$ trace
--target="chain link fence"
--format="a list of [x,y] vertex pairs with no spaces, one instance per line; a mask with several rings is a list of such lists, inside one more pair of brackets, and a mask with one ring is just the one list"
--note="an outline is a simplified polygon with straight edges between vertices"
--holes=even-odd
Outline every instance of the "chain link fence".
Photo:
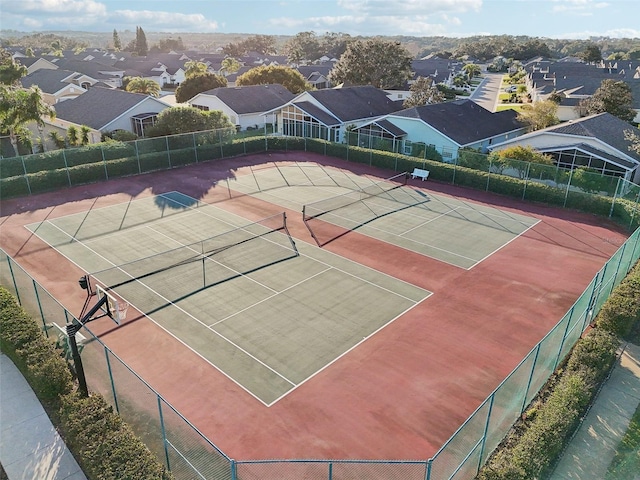
[[[597,314],[615,286],[619,284],[640,257],[640,229],[637,229],[598,273],[568,312],[464,423],[431,459],[411,461],[321,460],[232,460],[219,449],[85,327],[81,330],[83,362],[90,387],[103,395],[132,427],[177,479],[334,479],[400,479],[411,480],[472,479]],[[638,206],[640,187],[617,177],[599,180],[598,193],[589,193],[575,183],[574,174],[559,171],[556,167],[514,163],[498,172],[489,160],[478,169],[426,158],[428,150],[425,145],[423,158],[306,138],[275,136],[238,137],[233,131],[223,130],[105,145],[0,160],[2,195],[6,197],[26,195],[63,187],[245,154],[270,151],[307,151],[400,172],[409,171],[416,167],[431,170],[430,178],[455,184],[571,208],[588,206],[599,213],[615,217],[631,230],[639,224]],[[0,249],[0,282],[14,293],[22,306],[41,322],[48,335],[57,335],[74,317],[5,252]]]

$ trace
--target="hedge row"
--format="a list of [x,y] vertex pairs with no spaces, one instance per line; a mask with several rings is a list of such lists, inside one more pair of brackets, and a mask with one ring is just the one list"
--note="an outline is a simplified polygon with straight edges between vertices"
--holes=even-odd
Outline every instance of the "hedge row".
[[0,198],[4,199],[49,191],[70,186],[99,182],[107,179],[172,168],[194,163],[268,151],[280,151],[303,150],[398,172],[410,172],[416,167],[430,169],[430,179],[534,202],[569,208],[612,218],[631,230],[640,225],[640,209],[637,202],[617,198],[613,211],[611,197],[554,187],[541,182],[517,178],[444,162],[437,152],[428,151],[431,158],[424,159],[380,150],[374,150],[316,139],[283,136],[239,138],[223,142],[195,145],[191,136],[154,138],[137,142],[137,147],[130,143],[115,142],[30,156],[23,164],[23,157],[3,159],[0,183]]
[[627,335],[640,321],[640,263],[638,263],[615,290],[603,306],[596,320],[596,327],[576,343],[565,364],[559,369],[538,398],[503,443],[490,458],[477,477],[480,480],[510,480],[542,478],[549,474],[568,440],[573,434],[586,410],[614,362],[616,350],[620,342],[618,335]]
[[35,320],[20,307],[11,293],[0,285],[0,349],[14,361],[38,396],[51,411],[57,412],[58,417],[52,419],[59,426],[66,441],[87,477],[93,480],[120,480],[124,479],[139,480],[169,480],[173,478],[150,451],[112,409],[99,394],[93,394],[88,398],[81,397],[74,389],[74,383],[67,362],[51,340],[46,337]]

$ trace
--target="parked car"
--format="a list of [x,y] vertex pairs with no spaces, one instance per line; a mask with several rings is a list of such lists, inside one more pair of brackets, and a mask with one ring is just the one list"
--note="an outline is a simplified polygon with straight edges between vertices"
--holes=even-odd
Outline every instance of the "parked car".
[[517,87],[516,85],[512,85],[508,87],[504,90],[508,93],[516,93],[517,91]]

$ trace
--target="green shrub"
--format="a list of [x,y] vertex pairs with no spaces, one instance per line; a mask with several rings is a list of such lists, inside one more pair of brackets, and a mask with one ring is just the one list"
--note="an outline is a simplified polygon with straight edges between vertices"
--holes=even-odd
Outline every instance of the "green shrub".
[[54,344],[48,340],[36,322],[19,306],[11,293],[4,288],[0,286],[0,346],[21,370],[34,390],[47,402],[55,402],[59,396],[69,393],[73,387],[71,374],[65,361],[56,350]]
[[610,296],[602,307],[596,319],[596,324],[599,328],[625,338],[630,334],[634,327],[640,320],[640,264],[637,264],[629,274],[612,292]]
[[135,435],[98,393],[86,398],[74,393],[62,397],[62,405],[60,409],[60,418],[67,442],[71,449],[78,454],[82,468],[90,478],[105,480],[144,480],[171,479],[172,475],[166,471],[149,450]]
[[0,179],[0,199],[6,199],[16,197],[29,195],[30,192],[27,177],[25,176],[17,176],[13,177]]
[[22,157],[13,157],[9,158],[0,158],[0,179],[4,179],[9,178],[14,176],[23,175],[25,172],[23,164]]

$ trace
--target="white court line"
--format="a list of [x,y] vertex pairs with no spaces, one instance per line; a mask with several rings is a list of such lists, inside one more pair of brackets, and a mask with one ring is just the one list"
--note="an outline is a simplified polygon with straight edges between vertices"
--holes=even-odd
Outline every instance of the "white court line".
[[[335,266],[311,256],[300,252],[298,252],[300,256],[303,256],[321,264],[332,268],[344,274],[352,277],[381,289],[417,304],[416,301],[396,292],[395,292],[359,276],[343,270]],[[380,271],[371,268],[361,264],[356,264],[363,268],[373,270],[379,274],[393,279],[397,282],[401,282],[410,285],[416,289],[427,291],[419,287]],[[323,250],[323,251],[339,258],[343,261],[347,261],[353,263],[357,263],[328,251]],[[209,207],[214,208],[229,215],[236,216],[236,215],[221,209],[210,204]],[[207,216],[211,216],[225,222],[225,220],[219,218],[208,214],[199,210],[199,213]],[[228,223],[229,225],[233,225],[232,223]],[[429,292],[430,295],[433,292]]]
[[225,321],[234,317],[239,314],[249,310],[258,305],[269,300],[274,298],[279,295],[312,279],[332,269],[333,268],[329,267],[319,272],[296,283],[286,288],[279,292],[273,291],[276,293],[265,298],[226,317],[210,325],[209,324],[209,328],[213,327]]
[[[114,268],[116,268],[121,271],[135,282],[140,284],[168,304],[173,306],[180,311],[205,327],[208,327],[203,322],[156,291],[115,264],[94,250],[80,242],[77,242],[89,250],[97,256],[112,264]],[[265,367],[284,380],[292,385],[296,384],[278,372],[255,357],[238,345],[214,330],[210,330],[215,334],[257,362]],[[129,303],[135,308],[135,303]],[[123,297],[124,301],[128,301],[127,299]],[[60,231],[66,234],[62,229]]]
[[[305,254],[299,253],[301,255],[327,267],[326,269],[300,282],[301,283],[332,269],[388,292],[398,297],[409,301],[412,305],[404,311],[371,333],[362,340],[342,353],[333,360],[306,378],[300,383],[296,384],[249,353],[225,337],[214,330],[209,329],[215,334],[257,362],[294,387],[290,389],[271,403],[267,403],[257,396],[250,390],[237,381],[231,376],[223,371],[213,363],[179,337],[166,328],[160,325],[151,317],[143,312],[144,316],[148,318],[161,328],[219,371],[228,378],[248,393],[266,406],[271,406],[311,378],[313,377],[376,333],[418,304],[430,297],[433,293],[411,284],[414,289],[422,290],[428,294],[419,300],[415,300],[381,286],[373,282],[334,266],[319,259]],[[185,211],[179,213],[183,216],[190,215],[193,213],[200,213],[235,228],[239,228],[238,225],[201,210],[201,206],[207,206],[215,209],[226,215],[230,215],[234,217],[241,218],[236,215],[221,209],[211,204],[204,203],[198,207],[181,204],[185,207]],[[156,292],[151,288],[139,280],[135,279],[135,281],[141,284],[150,291],[168,303],[174,306],[186,315],[207,328],[208,326],[175,304]],[[96,256],[100,257],[121,270],[118,266],[98,253],[83,242],[74,238],[56,225],[51,224],[56,228],[69,237],[78,244],[94,253]],[[405,281],[363,265],[357,264],[362,268],[376,271],[377,274],[387,276],[397,282],[406,283]],[[343,261],[353,262],[330,252],[324,252],[334,256],[338,257]],[[84,268],[63,254],[70,261],[79,267],[84,270]],[[156,231],[147,225],[139,228],[149,228],[153,231]],[[124,271],[122,272],[133,279],[131,275]],[[259,301],[250,307],[255,306],[263,301]],[[122,233],[121,230],[112,234]],[[166,220],[175,220],[175,217]],[[131,303],[134,307],[136,303]]]
[[537,221],[522,232],[516,235],[511,239],[497,248],[493,251],[488,254],[480,260],[474,265],[467,270],[469,270],[474,267],[500,250],[521,236],[541,222],[542,220],[538,219]]
[[[278,293],[277,291],[268,286],[261,283],[256,280],[249,277],[245,274],[241,272],[235,270],[215,260],[210,256],[205,255],[204,259],[205,258],[213,263],[217,264],[230,271],[233,272],[239,276],[246,278],[264,288],[271,291],[271,292]],[[189,244],[185,244],[160,231],[154,229],[153,227],[149,226],[149,229],[155,232],[159,235],[163,236],[177,244],[190,250],[197,254],[202,255],[202,252],[192,248]]]

